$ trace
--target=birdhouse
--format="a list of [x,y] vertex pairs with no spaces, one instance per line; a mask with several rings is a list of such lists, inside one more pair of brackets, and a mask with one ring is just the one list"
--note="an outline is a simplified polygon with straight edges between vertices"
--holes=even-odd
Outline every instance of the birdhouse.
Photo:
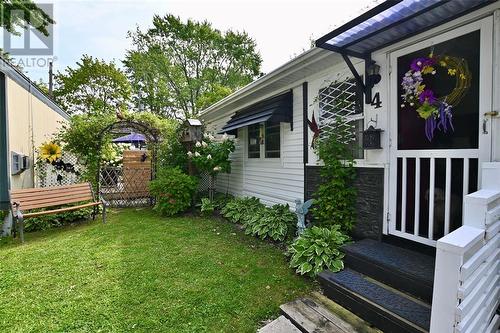
[[200,120],[196,119],[187,119],[184,123],[184,131],[182,137],[182,141],[185,142],[190,142],[201,141],[202,139],[202,124]]
[[363,134],[363,149],[367,150],[376,149],[382,149],[381,144],[381,132],[383,132],[384,131],[380,129],[376,129],[372,126],[368,126],[370,127],[364,131]]

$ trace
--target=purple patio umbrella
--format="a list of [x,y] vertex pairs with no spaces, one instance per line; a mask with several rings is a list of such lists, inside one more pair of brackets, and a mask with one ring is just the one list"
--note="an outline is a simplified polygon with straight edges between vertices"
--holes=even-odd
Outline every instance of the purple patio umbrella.
[[117,138],[112,140],[112,142],[117,143],[144,143],[146,140],[144,135],[143,134],[135,133],[131,133],[131,134],[120,137]]

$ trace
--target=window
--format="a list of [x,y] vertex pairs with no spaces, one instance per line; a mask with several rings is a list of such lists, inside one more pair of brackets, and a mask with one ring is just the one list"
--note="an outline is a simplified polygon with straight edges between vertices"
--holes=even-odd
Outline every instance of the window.
[[280,158],[280,147],[281,143],[280,128],[281,126],[279,122],[267,122],[258,124],[250,125],[248,127],[248,158],[259,158],[262,156],[266,158]]
[[362,98],[363,94],[353,78],[349,78],[343,81],[334,82],[327,87],[320,89],[319,94],[319,126],[324,134],[326,129],[331,129],[336,121],[340,121],[345,124],[348,130],[341,134],[341,139],[351,148],[354,159],[364,159],[364,152],[362,148],[362,135],[364,127],[363,102]]
[[249,125],[248,128],[248,158],[260,158],[260,140],[261,142],[260,129],[261,125],[259,124],[255,124],[253,125]]
[[265,123],[265,158],[280,158],[280,123]]

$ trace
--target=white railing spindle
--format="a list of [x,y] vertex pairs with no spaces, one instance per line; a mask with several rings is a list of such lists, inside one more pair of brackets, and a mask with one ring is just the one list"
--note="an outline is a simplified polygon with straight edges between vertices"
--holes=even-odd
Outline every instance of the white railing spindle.
[[429,205],[429,215],[428,222],[429,220],[428,233],[428,238],[432,240],[433,240],[434,228],[434,207],[435,179],[435,158],[431,157],[433,158],[430,158],[429,187],[428,203]]
[[450,219],[451,197],[451,175],[452,167],[451,158],[447,157],[449,158],[446,158],[446,162],[445,195],[445,205],[444,228],[444,235],[448,234],[450,231]]

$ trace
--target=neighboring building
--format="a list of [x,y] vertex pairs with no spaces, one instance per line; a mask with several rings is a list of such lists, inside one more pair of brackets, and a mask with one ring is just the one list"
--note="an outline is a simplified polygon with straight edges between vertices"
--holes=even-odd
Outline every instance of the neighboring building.
[[23,74],[6,61],[0,58],[0,156],[3,156],[0,160],[0,209],[9,209],[9,188],[33,188],[35,183],[34,161],[36,157],[36,149],[44,142],[50,139],[64,121],[69,119],[68,115]]
[[[338,116],[352,125],[357,175],[357,224],[354,234],[357,239],[372,238],[358,242],[362,248],[353,248],[346,260],[349,269],[339,275],[328,275],[321,280],[329,296],[389,332],[427,332],[430,326],[430,303],[434,294],[432,313],[433,332],[495,332],[500,319],[493,314],[499,303],[498,248],[499,244],[500,180],[500,162],[500,146],[500,2],[481,0],[385,1],[318,40],[317,46],[203,111],[201,117],[208,130],[236,135],[238,139],[231,174],[218,176],[217,190],[240,196],[256,196],[266,204],[287,203],[293,207],[295,199],[309,199],[320,181],[319,174],[321,163],[311,147],[313,134],[307,123],[315,119],[323,131]],[[425,73],[425,81],[439,99],[435,100],[431,92],[426,92],[420,104],[431,101],[442,118],[417,111],[412,102],[404,100],[403,79],[408,71],[422,71],[422,62],[431,54],[437,74]],[[419,297],[429,304],[422,304],[413,299],[401,301],[389,289],[381,291],[360,276],[359,272]],[[380,149],[362,149],[363,134],[370,126],[382,130]],[[441,283],[450,280],[448,296],[432,288],[433,282]],[[348,107],[339,108],[334,105],[339,95],[347,96]],[[478,201],[485,202],[483,215],[471,213]],[[459,254],[453,259],[443,259],[444,253],[455,247]],[[463,268],[468,267],[469,273],[456,280]],[[438,251],[436,271],[434,265],[436,246],[445,250]],[[476,223],[477,234],[464,227]],[[391,302],[408,310],[389,309]],[[414,252],[407,252],[394,245],[413,248]],[[366,78],[377,81],[371,90]],[[452,104],[451,117],[446,108],[445,102]],[[371,294],[362,294],[372,288]]]

